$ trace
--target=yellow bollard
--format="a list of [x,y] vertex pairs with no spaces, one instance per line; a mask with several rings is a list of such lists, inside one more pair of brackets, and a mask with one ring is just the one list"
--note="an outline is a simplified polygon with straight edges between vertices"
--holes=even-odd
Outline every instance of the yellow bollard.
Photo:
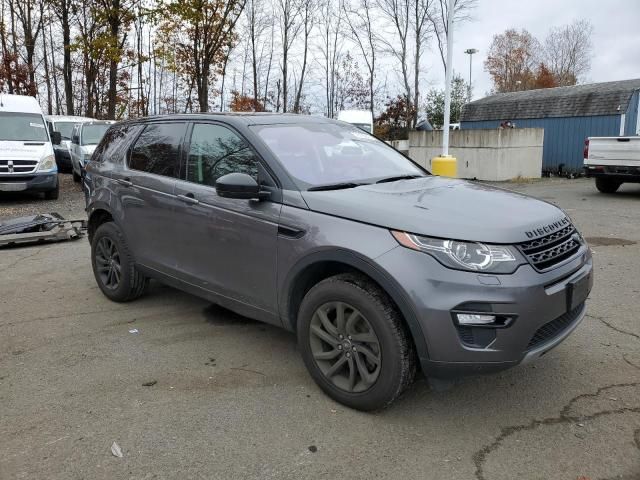
[[434,175],[456,178],[457,176],[457,161],[455,157],[449,156],[439,156],[433,158],[431,164],[431,173]]

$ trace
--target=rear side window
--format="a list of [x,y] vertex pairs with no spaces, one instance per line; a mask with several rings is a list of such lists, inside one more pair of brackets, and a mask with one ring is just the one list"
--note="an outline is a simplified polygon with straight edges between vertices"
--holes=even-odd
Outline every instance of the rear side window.
[[107,159],[112,162],[116,162],[121,159],[126,149],[130,144],[132,140],[141,130],[143,126],[132,124],[125,125],[115,125],[110,127],[96,149],[92,158],[101,163]]
[[179,177],[180,151],[181,142],[185,131],[186,123],[160,123],[147,125],[132,147],[128,166],[133,169],[164,176]]

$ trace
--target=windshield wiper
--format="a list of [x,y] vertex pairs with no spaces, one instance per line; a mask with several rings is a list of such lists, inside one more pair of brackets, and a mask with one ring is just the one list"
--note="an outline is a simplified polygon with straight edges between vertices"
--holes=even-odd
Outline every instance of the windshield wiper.
[[345,189],[353,188],[364,185],[367,185],[367,183],[343,182],[339,183],[320,185],[308,188],[307,191],[323,191]]
[[423,175],[402,175],[398,176],[395,176],[384,178],[380,180],[376,181],[376,184],[391,182],[401,180],[405,180],[419,178],[426,177]]

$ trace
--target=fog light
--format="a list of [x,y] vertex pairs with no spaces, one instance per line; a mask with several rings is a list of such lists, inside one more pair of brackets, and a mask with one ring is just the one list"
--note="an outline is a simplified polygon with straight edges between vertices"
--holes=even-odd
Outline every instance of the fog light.
[[470,314],[457,313],[456,315],[459,325],[486,325],[491,324],[496,322],[496,315]]

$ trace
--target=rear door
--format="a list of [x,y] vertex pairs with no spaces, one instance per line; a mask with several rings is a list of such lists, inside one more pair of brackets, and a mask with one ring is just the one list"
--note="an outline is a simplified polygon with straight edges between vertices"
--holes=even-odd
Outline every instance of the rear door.
[[167,274],[172,274],[176,264],[176,252],[180,247],[174,221],[176,202],[175,191],[175,182],[179,174],[181,146],[186,129],[186,122],[173,122],[148,123],[128,150],[126,165],[112,172],[112,177],[118,186],[118,196],[121,202],[124,233],[136,261],[148,267]]
[[[278,190],[274,181],[251,146],[237,131],[224,124],[202,122],[191,125],[186,146],[181,178],[175,185],[178,202],[175,228],[183,232],[178,260],[178,269],[185,280],[236,302],[256,308],[267,315],[251,312],[265,321],[275,321],[276,303],[276,243],[281,205],[277,200]],[[220,176],[235,172],[249,174],[267,189],[272,191],[272,200],[260,201],[223,198],[218,196],[215,189],[215,182]]]

